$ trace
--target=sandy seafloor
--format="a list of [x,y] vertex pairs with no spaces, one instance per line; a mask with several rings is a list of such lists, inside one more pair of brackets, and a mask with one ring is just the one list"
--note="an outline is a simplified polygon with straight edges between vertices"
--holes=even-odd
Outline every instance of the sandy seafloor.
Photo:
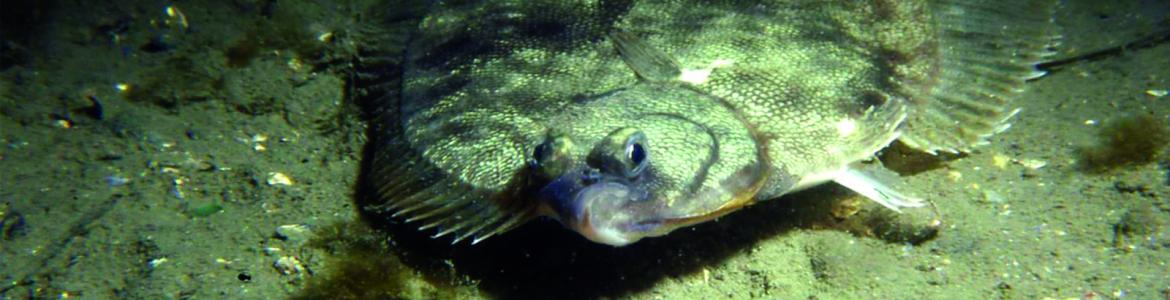
[[[826,186],[757,205],[712,222],[620,249],[592,244],[551,222],[538,222],[474,246],[426,240],[427,233],[360,221],[354,202],[365,132],[352,104],[345,100],[345,55],[353,53],[346,39],[365,3],[322,1],[3,1],[0,97],[0,208],[4,220],[0,251],[0,299],[44,298],[135,299],[420,298],[859,299],[1170,299],[1170,182],[1165,164],[1152,163],[1095,175],[1078,171],[1076,148],[1093,143],[1100,123],[1129,113],[1150,113],[1164,121],[1170,113],[1170,98],[1147,95],[1147,90],[1170,90],[1170,43],[1073,64],[1031,83],[1018,102],[1023,110],[1010,130],[993,138],[991,145],[906,176],[910,193],[930,198],[942,214],[943,228],[936,238],[914,245],[881,238],[849,224],[858,222],[826,216],[826,208],[859,201],[841,188]],[[1060,56],[1066,57],[1116,45],[1165,29],[1170,4],[1159,1],[1079,1],[1067,2],[1056,15],[1065,37]],[[1114,228],[1126,214],[1144,210],[1143,230],[1119,240]],[[226,57],[248,37],[261,41],[252,60],[232,65]],[[169,3],[180,9],[189,25],[187,31],[164,11]],[[334,56],[327,63],[300,54],[294,46]]]

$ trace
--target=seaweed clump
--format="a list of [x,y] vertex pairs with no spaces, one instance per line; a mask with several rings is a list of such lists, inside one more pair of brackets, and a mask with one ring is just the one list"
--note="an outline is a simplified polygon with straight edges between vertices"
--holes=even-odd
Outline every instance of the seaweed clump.
[[1098,133],[1098,141],[1096,145],[1077,148],[1077,153],[1080,158],[1079,165],[1081,170],[1092,173],[1102,173],[1116,169],[1120,167],[1142,165],[1156,161],[1163,153],[1164,148],[1170,141],[1170,130],[1165,121],[1150,114],[1133,114],[1116,119],[1106,123]]
[[317,274],[308,280],[305,288],[290,299],[443,299],[466,298],[476,293],[468,286],[454,286],[427,276],[417,271],[400,259],[388,237],[357,222],[343,222],[321,227],[307,246],[325,251],[326,255],[326,266],[323,273]]

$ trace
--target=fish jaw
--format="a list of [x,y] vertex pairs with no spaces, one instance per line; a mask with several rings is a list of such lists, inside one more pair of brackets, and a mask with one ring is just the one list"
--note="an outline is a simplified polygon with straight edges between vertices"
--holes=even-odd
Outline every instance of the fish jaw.
[[552,181],[540,190],[541,197],[545,204],[552,211],[551,216],[591,241],[614,246],[625,246],[648,236],[658,236],[666,232],[659,232],[654,211],[655,201],[650,200],[649,193],[633,184],[610,176],[603,176],[594,169],[584,168],[578,171],[572,171]]
[[[540,191],[541,197],[552,216],[568,228],[595,242],[619,247],[631,244],[648,237],[662,236],[676,229],[708,221],[737,210],[754,202],[754,196],[764,184],[763,177],[754,176],[740,178],[743,182],[723,187],[728,189],[712,189],[690,195],[681,199],[674,197],[665,197],[655,192],[652,185],[640,181],[607,175],[586,167],[566,174],[545,185]],[[671,205],[684,202],[709,203],[715,206],[703,209],[682,205]]]

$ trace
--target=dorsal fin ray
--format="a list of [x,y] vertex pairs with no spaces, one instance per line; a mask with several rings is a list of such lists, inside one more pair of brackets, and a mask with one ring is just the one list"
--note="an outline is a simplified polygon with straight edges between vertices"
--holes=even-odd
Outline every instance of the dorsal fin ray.
[[676,60],[662,51],[653,47],[633,34],[622,31],[610,32],[609,36],[623,60],[641,79],[653,82],[663,82],[676,80],[682,72]]
[[931,2],[939,38],[935,50],[939,58],[932,69],[943,71],[925,76],[903,76],[895,83],[910,101],[913,110],[906,122],[900,140],[911,147],[929,152],[966,152],[977,146],[985,144],[988,137],[1010,127],[1009,121],[1019,110],[1013,102],[1026,81],[1044,75],[1034,67],[1053,53],[1052,49],[1060,41],[1051,17],[1058,1],[1048,0],[985,2],[957,0],[940,0]]

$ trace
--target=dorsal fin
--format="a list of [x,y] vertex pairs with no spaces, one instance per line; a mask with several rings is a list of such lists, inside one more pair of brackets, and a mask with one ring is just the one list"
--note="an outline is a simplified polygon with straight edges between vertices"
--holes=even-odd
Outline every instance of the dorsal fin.
[[616,31],[608,34],[623,60],[641,79],[654,82],[660,82],[676,80],[681,73],[678,63],[671,57],[664,52],[651,46],[641,39],[634,35],[627,32],[620,31]]
[[[416,224],[420,230],[434,230],[434,237],[448,236],[453,243],[469,239],[473,245],[491,236],[502,234],[538,216],[539,202],[516,196],[519,192],[512,190],[488,190],[463,181],[448,168],[443,168],[424,156],[425,149],[411,142],[406,133],[404,114],[410,101],[424,101],[405,96],[402,92],[406,47],[410,42],[419,18],[426,13],[418,11],[427,8],[425,1],[394,1],[395,9],[378,6],[370,20],[379,20],[360,35],[361,56],[356,59],[351,83],[354,89],[350,95],[368,113],[369,137],[361,173],[361,194],[356,201],[363,211],[379,217],[393,217]],[[394,12],[395,16],[382,16],[380,12]]]
[[[383,113],[373,119],[372,123],[370,158],[365,177],[367,182],[378,198],[363,209],[378,213],[392,213],[392,217],[419,224],[419,230],[437,229],[432,237],[451,236],[453,244],[468,238],[475,244],[489,237],[506,232],[537,216],[540,203],[521,196],[523,185],[517,185],[510,189],[499,191],[483,189],[462,181],[457,175],[451,174],[432,163],[408,142],[403,131],[399,105],[396,101],[381,105]],[[517,174],[517,178],[527,178],[526,174]]]
[[1060,41],[1051,17],[1058,1],[1047,0],[988,2],[953,0],[931,1],[938,32],[937,53],[939,58],[932,70],[941,70],[936,73],[923,76],[902,76],[896,83],[909,98],[912,110],[899,139],[911,147],[933,153],[941,150],[952,153],[969,151],[973,147],[985,144],[988,137],[1010,127],[1009,120],[1020,110],[1012,102],[1023,88],[1025,82],[1045,74],[1034,67],[1053,53],[1051,49]]

